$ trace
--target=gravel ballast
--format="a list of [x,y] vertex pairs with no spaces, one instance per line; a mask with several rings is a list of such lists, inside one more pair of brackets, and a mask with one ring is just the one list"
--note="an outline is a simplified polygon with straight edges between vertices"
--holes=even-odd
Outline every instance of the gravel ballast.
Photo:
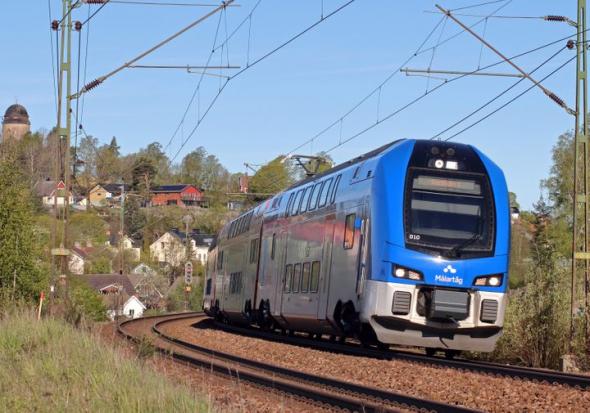
[[398,360],[378,360],[369,358],[332,353],[228,333],[210,327],[210,323],[202,322],[193,327],[194,320],[184,320],[173,323],[160,325],[160,330],[165,333],[208,348],[275,365],[341,380],[398,392],[413,396],[494,412],[534,411],[573,412],[590,411],[590,391],[573,388],[567,386],[533,382],[505,377],[498,377],[436,366],[430,366]]

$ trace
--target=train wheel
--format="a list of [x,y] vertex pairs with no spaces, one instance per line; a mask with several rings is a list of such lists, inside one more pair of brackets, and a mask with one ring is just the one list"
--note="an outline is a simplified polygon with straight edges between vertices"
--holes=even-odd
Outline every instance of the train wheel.
[[427,356],[432,357],[436,354],[436,349],[434,348],[425,348],[425,352]]
[[446,350],[445,353],[445,358],[450,360],[453,359],[460,354],[460,351],[456,350]]

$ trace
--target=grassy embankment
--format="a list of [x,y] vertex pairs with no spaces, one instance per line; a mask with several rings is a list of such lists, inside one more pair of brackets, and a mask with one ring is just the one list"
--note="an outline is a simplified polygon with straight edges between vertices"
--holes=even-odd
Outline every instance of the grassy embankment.
[[94,334],[76,329],[61,321],[49,319],[37,322],[32,315],[23,313],[15,315],[0,315],[0,411],[21,412],[35,411],[52,412],[60,411],[125,412],[189,412],[207,411],[206,403],[188,389],[175,385],[158,375],[138,361],[124,357]]

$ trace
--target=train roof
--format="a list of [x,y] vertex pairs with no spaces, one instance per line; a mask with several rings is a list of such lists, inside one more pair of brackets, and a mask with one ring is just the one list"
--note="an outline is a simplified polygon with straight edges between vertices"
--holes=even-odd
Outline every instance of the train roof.
[[339,164],[330,169],[318,174],[309,177],[294,184],[281,192],[286,192],[290,190],[304,185],[321,177],[335,173],[341,170],[353,165],[374,157],[380,154],[394,145],[406,139],[398,139],[357,157]]

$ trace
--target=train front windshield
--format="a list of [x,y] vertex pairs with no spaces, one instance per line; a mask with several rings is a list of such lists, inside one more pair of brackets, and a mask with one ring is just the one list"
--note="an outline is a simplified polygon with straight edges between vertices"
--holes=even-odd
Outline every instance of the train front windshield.
[[493,207],[491,193],[486,177],[482,175],[439,173],[428,170],[413,169],[407,182],[410,187],[406,193],[406,244],[411,248],[452,257],[467,256],[473,257],[489,255],[492,251],[493,231]]

